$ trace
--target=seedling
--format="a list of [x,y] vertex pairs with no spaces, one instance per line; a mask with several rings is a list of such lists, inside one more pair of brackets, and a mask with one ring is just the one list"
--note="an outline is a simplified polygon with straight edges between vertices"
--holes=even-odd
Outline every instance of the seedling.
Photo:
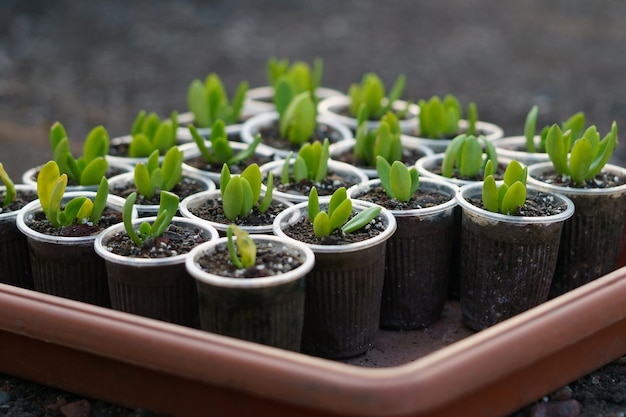
[[273,176],[271,171],[268,176],[266,192],[262,199],[260,199],[262,175],[259,167],[256,163],[250,165],[239,175],[231,176],[228,166],[224,164],[222,170],[220,180],[220,188],[224,213],[227,218],[232,221],[236,220],[238,217],[244,219],[248,217],[256,205],[261,214],[265,212],[269,209],[272,200],[273,188]]
[[245,99],[246,94],[248,90],[248,83],[244,80],[239,84],[231,102],[229,100],[226,91],[219,76],[215,73],[210,73],[206,78],[204,83],[200,80],[196,79],[192,81],[189,87],[187,95],[188,107],[194,116],[194,122],[199,128],[211,127],[218,120],[222,120],[227,124],[234,124],[239,122]]
[[[316,183],[321,181],[327,176],[329,155],[329,141],[326,137],[323,144],[316,140],[314,143],[307,143],[302,146],[297,155],[293,164],[291,176],[295,182],[306,180]],[[284,162],[281,172],[281,183],[286,184],[290,183],[290,179],[289,170],[292,154],[290,151]]]
[[5,188],[5,195],[2,204],[0,208],[5,207],[14,202],[16,197],[16,191],[14,183],[11,179],[8,174],[4,168],[2,163],[0,163],[0,180],[4,184]]
[[[235,267],[240,269],[254,266],[256,262],[256,246],[253,239],[249,235],[248,233],[233,224],[230,224],[227,229],[227,245],[231,261],[235,266]],[[235,236],[237,240],[233,241],[233,233]]]
[[50,132],[50,141],[53,152],[53,159],[57,164],[60,172],[66,174],[79,185],[95,185],[100,183],[108,168],[108,164],[105,157],[108,153],[109,147],[109,137],[107,132],[103,126],[99,126],[92,129],[88,135],[84,144],[82,156],[76,158],[72,155],[67,134],[62,124],[57,121],[52,126]]
[[161,165],[159,165],[159,154],[158,150],[154,150],[148,159],[146,163],[137,163],[134,170],[134,182],[139,193],[148,199],[152,198],[156,189],[163,191],[170,191],[178,184],[182,177],[182,163],[184,154],[176,147],[172,147],[166,153]]
[[145,110],[141,110],[134,121],[131,133],[132,139],[129,148],[129,156],[134,158],[145,157],[149,156],[154,150],[158,150],[159,154],[163,155],[172,147],[176,145],[176,136],[178,125],[177,112],[172,112],[170,119],[161,121],[156,113],[152,112],[148,115]]
[[320,85],[323,71],[323,61],[320,57],[315,59],[311,68],[308,63],[302,61],[298,61],[291,63],[286,59],[269,58],[267,65],[267,74],[268,82],[276,91],[280,83],[284,80],[286,80],[291,90],[292,97],[306,91],[311,92],[315,99],[315,90]]
[[[536,129],[536,124],[538,112],[538,108],[536,105],[532,107],[527,116],[525,122],[524,134],[526,139],[526,148],[529,153],[542,152],[546,152],[546,144],[547,134],[551,126],[546,126],[542,129],[538,146],[535,146],[534,140]],[[563,132],[570,130],[573,138],[579,138],[583,133],[585,129],[585,117],[583,112],[577,112],[560,125]]]
[[58,228],[70,225],[74,223],[81,224],[87,222],[97,224],[106,205],[109,190],[107,178],[102,177],[94,200],[93,201],[86,197],[76,197],[67,203],[63,209],[61,207],[62,198],[66,188],[68,179],[67,173],[61,174],[58,165],[55,161],[50,161],[43,166],[38,175],[37,180],[37,191],[41,206],[47,219],[54,227]]
[[601,140],[595,125],[590,126],[579,139],[575,140],[571,149],[571,154],[569,151],[572,138],[571,130],[563,132],[559,126],[555,124],[549,128],[546,139],[546,150],[555,169],[559,174],[570,177],[573,184],[581,185],[598,175],[611,157],[613,152],[617,145],[617,125],[614,120],[610,132]]
[[[420,135],[424,137],[436,139],[445,139],[455,137],[459,132],[459,123],[463,114],[462,109],[458,100],[455,96],[448,94],[442,99],[436,95],[427,100],[419,100],[418,104],[420,109],[419,118],[419,123]],[[468,128],[466,132],[469,135],[476,135],[476,123],[478,119],[478,113],[475,103],[470,103],[467,110],[468,118]]]
[[392,112],[387,112],[382,118],[378,127],[368,132],[366,117],[366,113],[362,107],[358,120],[358,126],[355,137],[354,153],[356,157],[364,162],[369,166],[375,166],[377,156],[381,156],[389,162],[393,162],[402,158],[402,154],[401,131],[398,119]]
[[282,80],[275,92],[276,109],[279,115],[279,128],[280,136],[287,139],[292,144],[299,145],[309,140],[313,134],[317,125],[317,107],[312,95],[309,91],[302,92],[294,96],[286,80]]
[[253,141],[247,148],[235,153],[229,143],[224,122],[218,119],[212,126],[210,135],[211,149],[206,146],[204,137],[200,136],[197,130],[193,124],[189,126],[189,130],[193,139],[205,161],[212,165],[221,164],[234,165],[252,156],[261,140],[260,134],[257,134]]
[[419,176],[417,170],[413,167],[410,169],[400,161],[395,161],[390,165],[383,157],[378,156],[376,161],[377,171],[380,179],[381,185],[388,196],[402,202],[408,202],[418,188],[419,184]]
[[363,75],[360,84],[353,84],[349,87],[348,94],[351,100],[349,108],[352,115],[356,116],[360,114],[362,107],[366,113],[367,120],[378,120],[390,110],[394,102],[398,100],[403,93],[406,83],[406,77],[402,74],[398,76],[387,96],[383,82],[375,73],[370,72]]
[[123,207],[122,217],[125,230],[130,239],[134,242],[136,246],[141,247],[148,238],[155,238],[160,236],[170,224],[178,209],[179,197],[171,192],[164,191],[160,193],[160,202],[158,211],[155,219],[152,224],[146,221],[141,223],[137,231],[133,226],[132,210],[136,200],[137,194],[136,192],[131,193],[127,198]]
[[[491,160],[494,166],[497,167],[497,154],[494,145],[482,136],[477,137],[472,135],[461,134],[453,139],[447,147],[442,161],[441,172],[444,177],[451,178],[454,172],[455,167],[461,177],[472,177],[478,175],[488,160]],[[483,151],[483,145],[485,150]]]
[[309,195],[307,210],[309,219],[312,223],[315,236],[319,238],[328,236],[333,232],[338,229],[347,234],[358,230],[365,226],[379,214],[381,210],[381,206],[372,206],[360,212],[349,221],[352,211],[352,202],[347,196],[347,192],[344,186],[334,192],[329,201],[327,212],[320,209],[318,194],[314,186]]
[[512,160],[507,167],[504,174],[503,183],[498,186],[493,175],[494,169],[493,161],[488,161],[485,167],[485,178],[483,183],[482,196],[483,205],[488,211],[510,215],[516,215],[525,203],[527,194],[526,183],[528,168],[523,166],[516,160]]

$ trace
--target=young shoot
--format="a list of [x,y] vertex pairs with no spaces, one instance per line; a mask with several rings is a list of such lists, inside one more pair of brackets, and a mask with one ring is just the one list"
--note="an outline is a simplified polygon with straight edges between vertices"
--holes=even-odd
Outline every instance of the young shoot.
[[247,148],[235,153],[229,143],[224,122],[219,120],[212,125],[210,137],[210,141],[211,145],[210,149],[206,146],[204,137],[200,136],[194,125],[189,125],[189,130],[194,141],[206,163],[213,165],[220,164],[234,165],[251,157],[254,153],[261,140],[260,134],[257,134],[253,141]]
[[576,139],[570,149],[572,138],[571,129],[563,132],[559,126],[555,124],[549,128],[546,139],[546,151],[555,169],[559,174],[570,177],[573,184],[581,185],[590,180],[600,173],[611,157],[613,152],[617,145],[617,125],[614,120],[610,132],[601,140],[595,125],[590,126],[580,138]]
[[298,145],[305,143],[310,139],[314,132],[317,125],[317,106],[310,91],[306,91],[293,96],[290,89],[285,80],[283,80],[275,92],[275,96],[276,108],[279,115],[279,129],[281,137],[286,138],[291,144]]
[[350,113],[355,117],[364,109],[366,120],[380,120],[382,116],[391,110],[393,103],[400,98],[405,88],[406,82],[406,77],[402,74],[397,77],[388,95],[386,93],[384,85],[381,79],[374,73],[370,72],[363,75],[360,85],[355,83],[349,87],[348,94],[351,100],[349,108]]
[[[424,137],[436,139],[445,139],[455,137],[459,132],[459,123],[463,114],[461,106],[458,100],[455,96],[448,94],[442,99],[436,95],[427,100],[419,100],[418,104],[420,109],[419,118],[419,123],[420,135]],[[468,128],[466,132],[469,135],[477,135],[476,124],[478,118],[478,113],[475,103],[468,104]]]
[[[551,126],[546,126],[541,130],[539,142],[536,147],[534,140],[538,113],[538,108],[535,104],[530,110],[526,118],[524,128],[524,134],[526,141],[526,150],[531,153],[542,152],[546,152],[546,141],[548,132]],[[583,112],[577,112],[561,124],[561,130],[564,132],[570,129],[572,138],[579,138],[583,133],[585,129],[585,117]]]
[[455,168],[461,177],[472,177],[478,175],[485,165],[487,161],[491,160],[494,167],[498,166],[495,146],[483,136],[478,137],[471,135],[461,134],[453,139],[447,147],[443,159],[441,169],[442,176],[450,178],[454,175]]
[[[326,137],[323,144],[316,140],[314,143],[304,143],[296,156],[291,172],[291,176],[295,182],[299,182],[303,180],[308,180],[317,183],[324,179],[327,175],[328,171],[329,149],[329,141]],[[292,155],[290,151],[284,162],[281,173],[281,183],[286,184],[290,183],[289,169]]]
[[505,170],[503,182],[500,186],[497,185],[493,175],[494,169],[493,161],[488,161],[485,168],[485,178],[483,183],[482,196],[483,204],[488,211],[509,215],[516,215],[524,204],[527,196],[526,183],[528,169],[525,165],[524,167],[516,160],[512,160]]
[[266,192],[261,199],[261,189],[262,175],[258,165],[255,163],[250,165],[239,175],[231,176],[228,166],[224,163],[220,178],[220,188],[224,213],[229,220],[233,221],[239,218],[245,219],[251,214],[255,205],[262,214],[269,209],[272,200],[273,188],[273,174],[270,172],[268,176]]
[[153,112],[147,114],[145,110],[141,110],[138,114],[133,124],[131,132],[132,139],[129,148],[129,156],[133,158],[148,157],[155,149],[162,155],[166,153],[171,147],[176,146],[177,142],[178,116],[176,111],[172,112],[170,119],[160,120],[158,115]]
[[215,73],[210,73],[206,78],[204,82],[198,79],[193,80],[188,88],[187,99],[188,107],[194,116],[194,122],[198,127],[205,128],[211,127],[218,120],[222,120],[227,124],[234,124],[239,122],[244,104],[247,91],[249,87],[247,82],[243,81],[239,84],[231,102],[229,100],[226,91],[219,76]]
[[391,165],[383,157],[378,156],[376,162],[377,171],[380,179],[381,185],[388,196],[402,202],[408,202],[412,197],[418,188],[419,184],[419,175],[415,167],[409,168],[400,161],[394,161]]
[[146,221],[141,223],[136,231],[133,225],[132,211],[136,200],[137,194],[136,192],[131,193],[127,198],[124,205],[122,214],[124,227],[127,234],[136,246],[141,247],[148,238],[155,238],[160,236],[170,224],[178,209],[179,197],[171,192],[164,191],[160,193],[160,203],[156,218],[152,224]]
[[366,113],[363,108],[359,113],[358,119],[358,127],[355,136],[355,140],[354,153],[356,157],[364,162],[369,166],[374,166],[376,163],[376,157],[381,156],[389,162],[400,160],[402,157],[401,129],[398,119],[392,112],[388,112],[381,118],[379,126],[375,130],[368,131],[366,117]]
[[137,163],[134,170],[134,182],[139,193],[148,199],[151,199],[157,189],[163,191],[171,191],[180,181],[182,177],[182,163],[184,154],[176,147],[172,147],[166,153],[161,165],[159,165],[159,154],[158,150],[154,150],[146,163]]
[[268,82],[276,91],[280,83],[284,80],[286,80],[293,96],[301,93],[307,91],[311,92],[315,99],[315,91],[321,82],[323,67],[323,60],[319,58],[314,59],[312,67],[307,63],[302,61],[298,61],[291,63],[286,59],[269,58],[266,73]]
[[[247,268],[254,266],[256,262],[256,246],[253,239],[249,235],[248,233],[238,227],[234,224],[230,224],[227,229],[227,245],[231,261],[235,267],[240,269]],[[233,234],[235,235],[236,239],[233,239]]]
[[37,178],[37,191],[42,209],[47,219],[51,225],[57,228],[68,226],[75,223],[80,224],[88,222],[96,225],[100,219],[105,208],[109,190],[107,178],[102,177],[94,200],[84,197],[75,197],[61,208],[61,203],[67,184],[68,179],[67,174],[61,174],[58,166],[55,161],[50,161],[42,167]]
[[103,126],[99,126],[92,129],[88,135],[83,146],[83,155],[75,159],[72,154],[70,148],[69,140],[65,129],[61,123],[57,121],[52,126],[50,132],[50,142],[53,153],[53,159],[57,164],[61,173],[64,173],[79,185],[95,185],[100,183],[102,177],[104,177],[108,168],[108,163],[105,157],[108,153],[109,149],[109,137],[107,132]]
[[339,228],[344,233],[351,233],[360,229],[366,225],[378,215],[381,210],[381,206],[372,206],[360,212],[350,220],[352,209],[352,201],[348,198],[346,188],[342,187],[336,190],[330,198],[327,211],[320,210],[319,200],[317,190],[313,187],[309,195],[307,210],[309,219],[312,223],[315,236],[321,238],[329,235]]
[[16,191],[14,183],[11,179],[8,174],[4,168],[2,163],[0,163],[0,180],[4,184],[5,188],[5,195],[0,208],[5,207],[14,202],[16,197]]

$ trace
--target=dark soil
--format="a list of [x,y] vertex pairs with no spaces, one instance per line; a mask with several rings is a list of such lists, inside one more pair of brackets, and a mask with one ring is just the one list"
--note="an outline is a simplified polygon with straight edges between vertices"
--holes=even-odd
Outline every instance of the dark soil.
[[[19,210],[27,204],[32,201],[37,200],[38,196],[36,191],[26,191],[16,190],[16,195],[15,200],[11,203],[4,207],[0,206],[0,214],[5,213],[11,212]],[[6,195],[5,191],[0,191],[0,204],[3,202]]]
[[181,227],[171,223],[162,234],[156,238],[148,237],[140,248],[130,239],[126,233],[118,233],[112,236],[106,243],[105,247],[110,251],[115,254],[123,256],[139,258],[165,258],[187,253],[196,246],[208,240],[198,227],[193,228]]
[[74,224],[58,228],[52,225],[47,219],[45,215],[42,211],[35,213],[31,219],[25,218],[25,223],[32,229],[38,232],[52,236],[73,237],[80,237],[96,235],[107,228],[122,221],[122,213],[106,208],[105,209],[102,216],[97,224],[90,223],[78,224]]
[[208,256],[199,257],[196,261],[199,266],[206,272],[221,276],[236,278],[257,278],[277,275],[285,273],[298,267],[304,263],[304,256],[301,252],[284,245],[279,245],[273,242],[263,242],[255,241],[257,252],[255,265],[247,268],[238,268],[231,262],[226,243],[217,246],[215,251]]
[[266,212],[261,212],[256,205],[250,214],[245,218],[239,217],[233,221],[227,218],[224,213],[221,197],[217,199],[208,199],[201,206],[189,208],[189,211],[197,217],[210,221],[227,225],[233,223],[239,226],[262,226],[271,225],[275,217],[286,208],[282,202],[273,200]]
[[356,196],[357,199],[374,203],[380,205],[389,210],[404,210],[421,209],[439,205],[451,200],[453,198],[441,193],[425,191],[418,189],[410,200],[405,202],[389,197],[383,188],[379,186],[371,188],[364,193]]
[[[452,178],[468,181],[483,181],[484,177],[484,173],[482,169],[476,174],[471,176],[465,175],[461,175],[457,168],[455,167],[452,173]],[[492,174],[497,181],[503,179],[504,173],[506,169],[506,165],[502,164],[498,164],[498,170]],[[437,175],[442,176],[441,165],[440,161],[437,166],[431,167],[425,166],[429,171]]]
[[279,175],[274,175],[274,189],[284,193],[302,196],[308,196],[312,188],[316,187],[319,196],[328,196],[333,194],[338,189],[342,187],[348,188],[356,184],[356,182],[329,169],[326,177],[318,182],[307,180],[302,180],[297,182],[291,177],[289,183],[282,183]]
[[[135,205],[159,205],[160,201],[160,190],[156,189],[153,195],[150,199],[138,192],[134,182],[130,182],[128,183],[111,186],[110,193],[121,197],[126,198],[134,192],[137,192]],[[170,191],[178,196],[181,200],[193,194],[207,190],[206,184],[188,176],[183,175],[182,178],[176,186]]]
[[[268,156],[254,153],[251,157],[239,162],[235,164],[228,164],[231,175],[240,174],[250,165],[255,163],[260,166],[274,160],[273,156]],[[196,156],[198,157],[191,158],[184,161],[187,165],[191,166],[200,170],[220,174],[223,166],[221,162],[214,164],[209,163],[201,156]]]
[[[536,217],[557,215],[563,212],[567,209],[567,205],[563,202],[557,202],[553,195],[540,192],[528,198],[525,203],[520,209],[520,211],[514,216]],[[469,198],[468,201],[475,206],[486,210],[483,204],[482,199],[478,198]]]
[[[301,148],[301,144],[291,144],[287,138],[281,137],[279,130],[279,124],[276,120],[272,125],[260,128],[259,132],[262,138],[262,143],[270,147],[283,150],[292,151],[295,153]],[[334,129],[330,126],[323,123],[318,123],[312,135],[309,139],[311,143],[316,141],[323,142],[327,137],[331,144],[339,141],[343,139],[339,132]]]
[[[333,156],[333,159],[361,168],[370,169],[376,169],[375,165],[371,165],[357,157],[352,150],[349,152],[345,152],[341,154]],[[417,149],[407,147],[403,147],[402,152],[402,158],[400,159],[405,165],[412,166],[414,165],[416,161],[425,155],[423,152]]]

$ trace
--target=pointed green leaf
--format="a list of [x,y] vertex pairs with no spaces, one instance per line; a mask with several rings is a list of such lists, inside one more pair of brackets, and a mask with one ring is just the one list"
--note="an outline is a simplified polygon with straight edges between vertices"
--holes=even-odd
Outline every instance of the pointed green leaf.
[[106,206],[109,193],[109,188],[108,181],[106,177],[102,177],[101,181],[97,190],[96,195],[94,202],[93,209],[89,218],[90,221],[96,224],[98,223]]
[[195,78],[190,84],[187,95],[187,102],[189,110],[194,114],[194,124],[200,127],[211,127],[211,122],[209,108],[209,104],[208,95],[205,89],[203,82]]
[[321,237],[328,236],[331,232],[330,221],[329,217],[327,213],[321,210],[315,217],[313,221],[313,228],[315,236],[319,238]]
[[308,216],[311,222],[312,222],[320,211],[319,206],[319,200],[317,191],[315,186],[313,186],[310,191],[308,199],[307,210]]
[[134,183],[139,193],[149,199],[153,196],[154,192],[154,188],[151,181],[151,177],[145,164],[139,163],[135,166],[134,173]]
[[397,200],[405,202],[411,198],[411,176],[407,167],[401,161],[395,161],[391,166],[391,186],[393,195]]
[[105,175],[108,168],[108,164],[107,160],[103,157],[97,157],[90,162],[85,168],[82,172],[80,178],[79,183],[82,185],[92,185],[99,184],[101,180]]
[[61,176],[58,164],[54,161],[50,161],[42,166],[37,176],[37,192],[43,211],[47,213],[50,207],[51,195],[57,179]]
[[122,213],[122,217],[125,231],[129,237],[135,244],[140,247],[143,243],[142,239],[136,233],[132,224],[132,210],[138,193],[134,192],[127,197],[123,207]]
[[331,218],[334,211],[344,200],[348,199],[347,192],[345,187],[340,187],[333,193],[329,201],[328,208],[328,213]]
[[129,147],[128,153],[130,157],[135,158],[141,158],[149,156],[153,152],[154,148],[153,144],[147,135],[143,133],[140,133],[133,136]]
[[570,175],[574,184],[580,184],[584,182],[593,160],[593,153],[592,146],[589,139],[585,137],[579,139],[575,142],[571,152],[570,161]]
[[273,173],[269,172],[267,180],[267,185],[265,193],[258,207],[260,212],[264,213],[268,210],[272,203],[274,183],[273,182]]
[[158,149],[160,154],[164,154],[172,147],[176,145],[175,134],[172,127],[171,123],[167,122],[162,122],[159,126],[155,134],[152,142],[155,149]]
[[341,202],[332,212],[329,210],[330,229],[333,231],[338,228],[345,224],[348,219],[349,219],[352,212],[352,201],[347,198]]
[[382,156],[377,156],[376,161],[376,165],[377,171],[381,184],[382,188],[384,189],[388,196],[393,198],[394,196],[391,185],[391,166]]
[[238,217],[242,210],[244,197],[243,192],[243,187],[241,179],[239,176],[233,176],[228,183],[222,194],[222,203],[225,216],[230,220],[234,220]]
[[292,168],[292,174],[293,178],[296,183],[308,179],[308,170],[307,165],[304,159],[299,155],[297,155]]
[[482,157],[483,153],[482,148],[475,136],[468,136],[461,149],[459,161],[459,171],[462,176],[472,176],[477,174],[480,170],[482,166]]
[[247,268],[255,265],[256,261],[256,246],[253,240],[248,233],[238,227],[234,225],[231,225],[234,233],[236,237],[236,243],[238,251],[241,256],[241,262],[243,266]]
[[57,121],[52,126],[50,130],[50,141],[51,149],[54,151],[57,147],[59,143],[62,139],[67,139],[68,137],[66,132],[62,124]]
[[360,229],[371,222],[381,211],[382,207],[374,205],[360,212],[355,216],[343,225],[342,230],[345,233],[351,233],[355,231]]
[[488,175],[490,176],[486,177],[483,183],[482,194],[482,200],[483,204],[488,211],[495,212],[497,213],[499,210],[499,201],[498,188],[495,181],[493,175]]
[[511,185],[506,193],[502,201],[501,213],[509,215],[514,215],[518,213],[520,208],[525,204],[526,198],[526,187],[522,183],[518,181]]
[[210,152],[206,145],[204,138],[200,136],[196,128],[193,124],[190,124],[188,128],[193,140],[200,152],[203,158],[207,163],[212,164],[216,164],[218,161]]
[[526,140],[526,148],[528,152],[535,153],[536,151],[534,143],[534,139],[536,132],[536,124],[538,113],[538,108],[535,104],[531,109],[527,115],[525,122],[524,129],[524,133]]
[[441,169],[442,176],[449,178],[451,178],[454,171],[454,167],[457,162],[460,153],[466,139],[468,135],[462,134],[456,137],[450,142],[446,148],[442,162]]
[[167,191],[162,191],[160,194],[160,202],[157,217],[151,227],[149,232],[152,237],[157,237],[161,235],[169,225],[177,212],[180,199],[177,195]]
[[83,155],[82,155],[86,162],[89,162],[98,157],[104,157],[108,154],[109,148],[109,137],[106,129],[102,126],[97,126],[90,131],[83,146]]
[[245,168],[241,175],[242,177],[246,179],[249,184],[251,188],[252,194],[252,199],[255,204],[259,199],[261,191],[262,175],[258,164],[254,163]]
[[4,168],[2,163],[0,163],[0,180],[4,184],[5,188],[5,195],[2,206],[0,208],[8,205],[12,203],[15,199],[16,193],[15,186],[13,182]]
[[234,224],[230,224],[227,228],[227,246],[229,254],[230,259],[233,264],[236,268],[240,269],[244,267],[242,262],[238,255],[233,239],[233,228],[236,227]]

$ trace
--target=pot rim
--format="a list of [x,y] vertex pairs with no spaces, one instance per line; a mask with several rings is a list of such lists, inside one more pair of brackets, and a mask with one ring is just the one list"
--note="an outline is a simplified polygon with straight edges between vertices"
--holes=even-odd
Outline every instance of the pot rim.
[[[179,210],[182,216],[186,218],[195,219],[199,221],[206,222],[210,224],[219,231],[226,232],[228,224],[219,223],[211,220],[200,218],[189,211],[189,206],[201,201],[205,201],[214,196],[221,197],[221,190],[217,189],[212,190],[207,190],[189,196],[179,202]],[[272,224],[267,224],[269,225],[255,226],[238,225],[238,227],[251,234],[272,233]],[[272,201],[283,203],[287,207],[293,206],[294,203],[286,199],[273,195]],[[262,189],[262,194],[265,192]]]
[[[471,196],[473,197],[480,196],[482,192],[483,181],[465,185],[459,188],[456,195],[457,201],[464,211],[486,218],[494,222],[498,222],[514,224],[550,224],[562,222],[573,216],[575,210],[575,206],[572,200],[563,194],[539,189],[539,188],[532,185],[527,185],[527,189],[529,196],[540,191],[552,195],[567,204],[566,210],[561,213],[553,215],[532,217],[526,216],[515,216],[492,212],[475,206],[469,202],[466,198]],[[504,181],[496,181],[499,186]]]
[[[118,168],[122,170],[126,170],[127,171],[106,179],[109,180],[119,175],[123,175],[125,173],[133,172],[134,166],[126,162],[117,161],[112,159],[107,155],[105,158],[109,166]],[[36,188],[37,186],[36,180],[31,179],[44,165],[42,164],[28,169],[23,173],[22,178],[23,184],[32,186]],[[100,185],[98,184],[85,186],[81,185],[68,185],[66,188],[66,192],[96,191]]]
[[[479,131],[483,131],[487,134],[480,134],[476,136],[484,136],[487,140],[491,141],[504,137],[504,130],[498,125],[494,123],[480,120],[476,122],[476,126]],[[439,148],[443,145],[447,146],[453,139],[437,139],[407,134],[403,134],[404,138],[410,141],[414,141]],[[459,122],[459,129],[465,129],[470,125],[467,119],[461,119]]]
[[[125,228],[123,223],[119,223],[111,226],[98,235],[94,242],[94,246],[95,252],[107,262],[122,265],[127,265],[139,267],[158,267],[166,265],[179,264],[184,263],[186,257],[191,251],[186,253],[164,258],[142,258],[118,255],[109,251],[106,247],[107,239],[113,234],[122,232],[125,233]],[[178,225],[184,224],[197,227],[210,232],[210,241],[217,239],[219,235],[216,229],[212,226],[206,223],[193,219],[175,216],[170,223]],[[144,222],[153,222],[157,219],[155,215],[150,217],[141,217],[133,219],[132,225],[138,225]]]
[[313,267],[315,263],[315,256],[313,252],[309,247],[302,243],[294,240],[288,240],[274,235],[256,234],[251,234],[250,237],[256,241],[266,241],[280,243],[295,248],[299,251],[304,254],[304,261],[301,265],[290,271],[280,274],[271,276],[255,278],[236,278],[226,277],[204,271],[196,264],[196,260],[201,256],[208,255],[214,252],[216,247],[227,242],[227,237],[221,237],[213,241],[203,243],[197,246],[190,251],[185,261],[185,265],[188,272],[191,276],[201,283],[224,287],[245,289],[248,288],[259,288],[275,286],[297,280],[306,275]]
[[[453,183],[436,178],[430,178],[420,178],[419,189],[423,189],[423,185],[449,195],[451,199],[443,203],[435,206],[418,209],[398,210],[389,210],[396,217],[408,217],[415,216],[424,217],[437,214],[453,208],[457,206],[456,195],[459,187]],[[359,199],[357,192],[366,188],[369,189],[380,184],[380,178],[376,178],[368,181],[356,184],[347,190],[348,197],[355,200]]]
[[[385,219],[387,226],[383,232],[372,238],[359,242],[340,245],[326,245],[303,243],[313,250],[314,253],[344,253],[361,250],[375,246],[389,239],[394,233],[397,227],[397,223],[393,214],[388,210],[382,207],[379,217],[381,216]],[[281,223],[285,222],[291,224],[295,223],[300,219],[302,214],[307,212],[308,202],[302,202],[289,207],[277,215],[273,223],[273,231],[275,235],[294,241],[299,241],[286,235],[281,227]],[[363,210],[375,204],[359,200],[352,200],[353,205],[353,209]],[[327,206],[331,197],[320,197],[320,208]]]
[[[16,223],[19,230],[29,238],[42,242],[64,245],[72,245],[81,244],[94,241],[99,234],[95,235],[76,237],[54,236],[36,231],[29,227],[26,223],[26,217],[37,211],[42,211],[40,200],[38,199],[27,204],[19,211],[16,219]],[[63,194],[62,201],[67,202],[73,198],[85,196],[93,200],[97,193],[93,191],[69,191]],[[109,194],[107,198],[107,207],[111,208],[121,213],[126,200],[121,197]],[[133,219],[137,217],[137,209],[133,207],[132,215]],[[99,233],[101,234],[108,229],[105,229]]]
[[[533,164],[531,163],[545,162],[549,161],[549,157],[547,153],[543,152],[537,152],[533,153],[526,151],[511,149],[511,146],[522,144],[525,145],[526,141],[526,137],[522,135],[516,136],[508,136],[495,139],[492,142],[496,150],[497,154],[510,159],[515,159],[528,165]],[[537,145],[539,143],[540,135],[534,135],[534,141]]]
[[[432,172],[426,165],[432,162],[442,162],[445,155],[446,154],[442,152],[424,156],[416,161],[414,165],[420,175],[420,179],[425,177],[441,179],[442,180],[451,182],[460,187],[477,182],[483,182],[481,181],[474,181],[452,177],[448,178],[436,173]],[[501,155],[497,155],[498,165],[503,164],[508,164],[513,160]],[[518,160],[523,166],[527,165]]]
[[[0,222],[13,219],[13,220],[17,217],[18,213],[26,207],[26,203],[21,209],[7,212],[2,211],[0,206]],[[32,192],[37,193],[36,187],[26,184],[14,184],[16,191],[28,192]],[[6,186],[0,186],[0,191],[6,191]]]
[[[538,188],[571,196],[579,196],[625,194],[626,192],[626,184],[608,188],[595,188],[591,189],[567,187],[549,184],[539,180],[532,176],[533,173],[542,172],[555,172],[552,162],[550,161],[532,164],[528,166],[528,182]],[[602,170],[621,175],[626,178],[626,168],[616,165],[610,164],[606,164]]]

